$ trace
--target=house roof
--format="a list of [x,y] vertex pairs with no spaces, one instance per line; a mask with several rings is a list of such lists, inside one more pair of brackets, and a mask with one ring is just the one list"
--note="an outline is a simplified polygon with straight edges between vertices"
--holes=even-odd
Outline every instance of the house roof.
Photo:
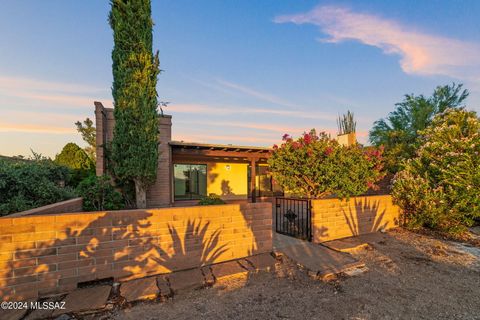
[[208,150],[234,151],[248,152],[263,153],[269,153],[272,149],[268,147],[248,146],[241,146],[229,144],[225,145],[226,144],[212,144],[191,142],[177,141],[172,141],[168,143],[174,147],[187,149]]
[[191,159],[193,156],[195,159],[210,160],[249,161],[256,161],[265,162],[270,155],[271,148],[248,146],[242,146],[218,144],[211,144],[176,141],[172,141],[168,144],[172,147],[172,154],[178,159]]

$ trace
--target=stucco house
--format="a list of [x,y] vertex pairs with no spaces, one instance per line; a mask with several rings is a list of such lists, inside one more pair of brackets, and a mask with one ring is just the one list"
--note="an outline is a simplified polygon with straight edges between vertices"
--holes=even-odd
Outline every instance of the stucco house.
[[[267,174],[268,167],[266,161],[269,156],[270,148],[198,143],[178,141],[171,141],[172,116],[164,115],[159,118],[159,156],[157,176],[156,182],[147,191],[147,207],[162,207],[195,203],[202,197],[213,193],[228,201],[249,201],[253,202],[270,197],[283,194],[281,188],[273,182]],[[99,102],[95,102],[96,132],[96,175],[102,175],[106,173],[106,163],[104,145],[113,138],[113,129],[115,122],[112,108],[106,108]]]

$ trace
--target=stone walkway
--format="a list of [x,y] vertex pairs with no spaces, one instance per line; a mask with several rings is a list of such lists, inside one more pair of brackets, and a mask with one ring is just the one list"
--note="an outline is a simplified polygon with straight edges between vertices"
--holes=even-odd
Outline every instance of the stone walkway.
[[78,315],[93,314],[110,310],[117,306],[128,305],[137,301],[152,300],[162,301],[175,295],[185,290],[192,290],[214,285],[228,279],[239,277],[247,277],[249,273],[254,273],[260,271],[269,271],[275,268],[277,260],[270,254],[260,254],[246,258],[212,265],[194,269],[180,271],[168,274],[138,279],[111,285],[100,285],[78,289],[70,293],[40,300],[38,301],[59,302],[65,302],[63,309],[58,308],[54,310],[40,309],[30,311],[26,310],[14,310],[8,311],[0,310],[0,320],[13,320],[59,319],[66,320],[71,319],[70,315]]
[[[40,309],[30,311],[24,310],[0,313],[0,320],[17,320],[58,319],[67,320],[72,318],[68,315],[81,315],[92,314],[93,318],[98,314],[112,309],[119,306],[129,305],[138,301],[153,300],[162,301],[186,290],[193,290],[214,285],[228,279],[238,277],[247,278],[248,274],[264,270],[269,271],[275,267],[277,261],[271,254],[261,254],[246,258],[163,275],[148,277],[110,285],[98,285],[86,288],[82,288],[66,294],[39,300],[53,303],[58,302],[65,302],[65,308],[52,310]],[[324,279],[339,273],[357,273],[361,270],[365,270],[364,265],[352,257],[349,253],[341,252],[363,244],[359,239],[335,241],[326,244],[329,246],[315,244],[279,234],[274,232],[274,253],[278,255],[284,255],[306,270],[312,277]]]
[[351,272],[355,269],[360,270],[365,269],[364,264],[353,258],[350,254],[333,249],[326,246],[312,243],[276,233],[274,233],[274,250],[276,254],[285,255],[303,268],[307,269],[310,275],[314,277],[325,278],[344,272]]

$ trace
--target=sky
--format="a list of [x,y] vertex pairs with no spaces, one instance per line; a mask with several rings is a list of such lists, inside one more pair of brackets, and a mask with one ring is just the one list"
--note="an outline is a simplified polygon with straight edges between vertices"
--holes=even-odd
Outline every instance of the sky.
[[[480,110],[480,1],[301,1],[253,0],[235,1],[213,0],[203,1],[153,0],[154,48],[159,51],[162,72],[159,76],[157,89],[160,101],[170,102],[164,112],[173,116],[173,139],[194,142],[268,146],[278,142],[285,132],[296,136],[313,128],[336,135],[336,118],[349,109],[356,115],[358,140],[366,144],[373,122],[388,115],[405,94],[431,94],[437,85],[463,83],[471,92],[467,104],[469,109]],[[31,150],[53,158],[68,141],[85,146],[73,123],[87,117],[94,118],[94,101],[100,101],[107,107],[113,107],[111,92],[111,52],[113,45],[112,32],[108,24],[109,1],[91,0],[22,0],[1,0],[0,5],[0,128],[0,155],[31,155]]]

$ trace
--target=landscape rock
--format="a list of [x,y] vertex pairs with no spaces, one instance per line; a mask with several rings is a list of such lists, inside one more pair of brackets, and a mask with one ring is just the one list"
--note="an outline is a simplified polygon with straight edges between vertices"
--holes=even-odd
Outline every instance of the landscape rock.
[[0,310],[0,320],[18,320],[22,319],[25,315],[27,313],[28,309],[24,308],[26,309],[20,309],[4,310]]
[[226,279],[240,277],[246,277],[248,273],[248,271],[241,267],[239,263],[236,261],[231,261],[227,262],[213,265],[211,267],[212,272],[217,282]]
[[[54,311],[53,309],[35,309],[26,316],[24,320],[37,320],[49,318],[51,317]],[[61,296],[53,297],[50,298],[42,301],[46,302],[55,302],[64,301],[61,299],[65,296],[62,295]]]
[[129,281],[121,284],[120,291],[120,295],[125,298],[127,302],[132,302],[140,300],[154,299],[158,296],[159,292],[157,285],[157,279],[154,277],[145,278],[134,280]]
[[103,309],[105,306],[109,297],[111,290],[111,286],[97,286],[88,288],[78,289],[68,294],[65,298],[65,309],[58,309],[53,312],[54,317],[67,313],[75,313],[79,312]]
[[202,287],[204,284],[204,278],[202,272],[198,269],[191,269],[189,270],[180,271],[172,273],[167,276],[170,284],[170,288],[175,292],[176,292],[188,289],[196,289]]
[[167,280],[166,280],[164,276],[158,276],[156,280],[157,280],[157,286],[159,290],[161,298],[162,297],[170,297],[172,294],[170,287]]
[[203,266],[201,270],[204,276],[206,286],[207,285],[213,285],[215,281],[215,279],[212,272],[210,267],[208,266]]

